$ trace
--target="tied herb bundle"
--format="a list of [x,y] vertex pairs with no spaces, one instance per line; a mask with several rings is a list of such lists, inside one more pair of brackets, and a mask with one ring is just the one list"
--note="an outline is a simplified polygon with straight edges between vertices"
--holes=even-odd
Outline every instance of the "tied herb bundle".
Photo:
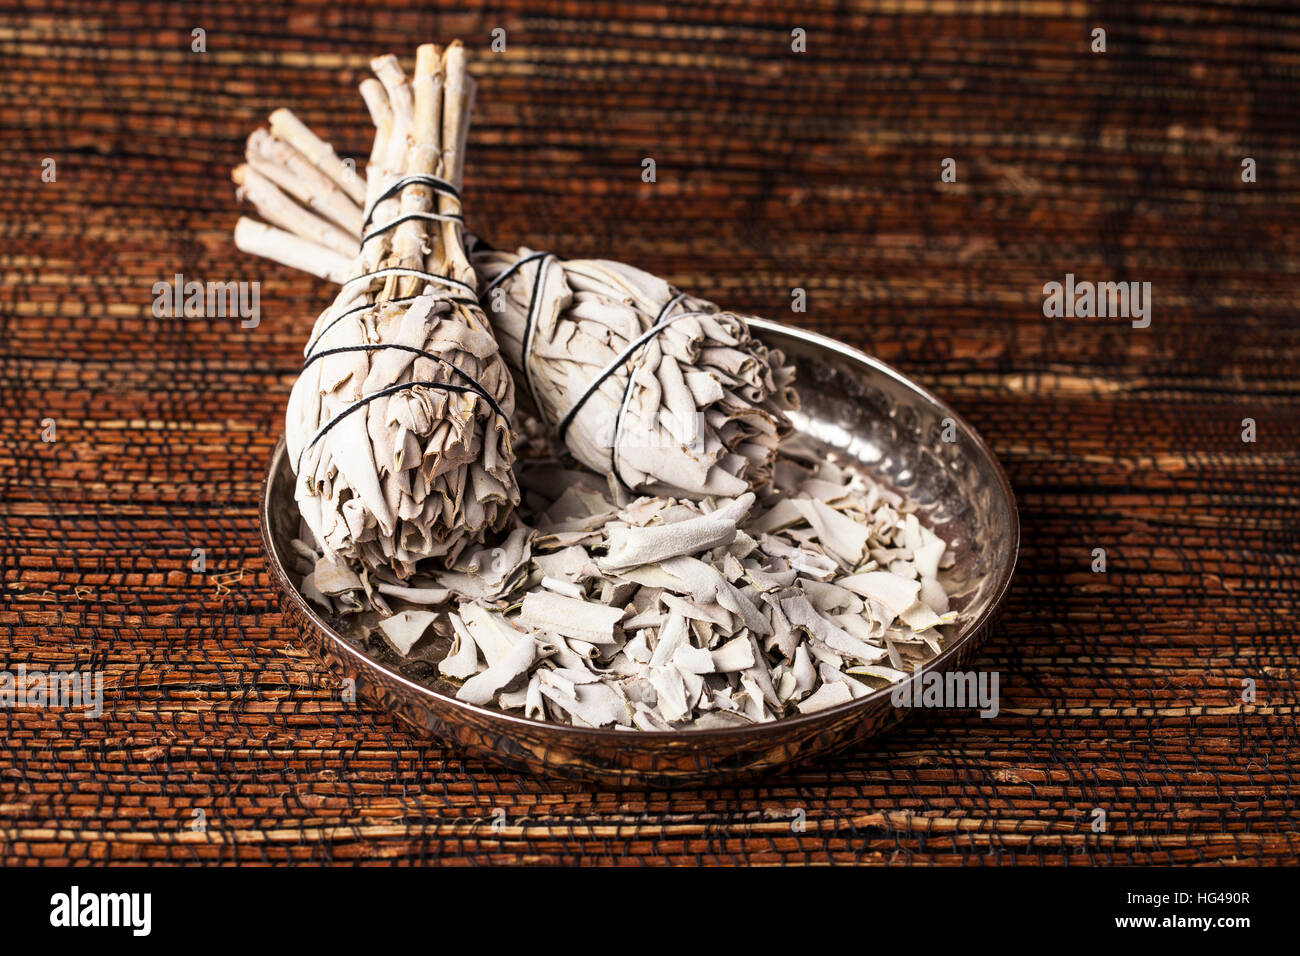
[[[524,248],[513,254],[495,250],[476,242],[470,256],[481,283],[481,299],[502,351],[542,415],[578,461],[602,474],[611,474],[626,491],[698,499],[715,495],[732,496],[769,485],[778,444],[790,429],[784,412],[798,405],[792,371],[779,350],[770,350],[751,335],[744,317],[678,291],[664,280],[626,264],[605,260],[568,260]],[[355,187],[293,176],[299,167],[337,168],[334,150],[285,109],[271,114],[270,131],[258,130],[248,139],[248,166],[235,171],[242,193],[271,225],[241,218],[234,237],[239,248],[337,281],[359,229]],[[384,105],[373,85],[362,85],[362,93],[376,125],[385,121]],[[248,188],[248,169],[258,172],[257,189]],[[315,156],[328,157],[328,162],[312,164]]]
[[598,472],[612,474],[625,490],[695,499],[716,495],[733,496],[770,484],[777,445],[790,429],[784,412],[797,404],[792,372],[779,350],[769,350],[751,334],[744,318],[704,300],[681,293],[664,280],[622,262],[594,259],[568,260],[524,248],[513,254],[478,247],[471,256],[483,285],[483,300],[503,352],[527,388],[537,408],[578,461]]
[[[265,252],[267,242],[277,245],[276,258],[343,282],[339,294],[315,324],[286,413],[286,441],[297,478],[294,491],[303,517],[329,559],[353,559],[368,569],[386,567],[405,579],[425,557],[452,565],[467,546],[502,528],[520,497],[512,469],[513,382],[476,297],[476,279],[463,244],[459,184],[473,85],[466,71],[463,48],[456,42],[443,51],[431,44],[419,47],[412,79],[391,55],[371,61],[377,78],[364,85],[377,125],[365,182],[293,118],[280,115],[280,135],[250,142],[250,163],[233,174],[244,192],[280,230],[245,221],[236,233],[241,247]],[[284,228],[302,236],[288,243]]]

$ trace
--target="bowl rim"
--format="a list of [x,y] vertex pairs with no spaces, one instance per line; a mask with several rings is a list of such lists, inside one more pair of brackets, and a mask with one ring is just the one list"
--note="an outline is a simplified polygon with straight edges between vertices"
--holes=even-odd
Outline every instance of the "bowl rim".
[[[336,648],[356,660],[359,666],[380,670],[388,680],[454,708],[511,725],[525,731],[554,733],[575,739],[626,740],[632,732],[638,741],[665,743],[705,740],[718,741],[750,739],[768,732],[790,730],[833,722],[856,711],[866,712],[893,692],[893,685],[872,691],[864,696],[827,708],[763,723],[717,728],[686,728],[668,731],[626,730],[581,727],[537,720],[494,708],[470,704],[409,679],[360,650],[331,627],[291,581],[271,538],[270,499],[271,484],[287,446],[283,434],[271,453],[266,475],[261,484],[258,512],[264,554],[275,584]],[[1003,467],[981,435],[943,400],[890,365],[842,342],[816,332],[756,317],[745,317],[752,329],[785,335],[822,348],[882,373],[902,386],[916,392],[957,424],[970,438],[978,451],[989,461],[1008,506],[1011,556],[996,586],[996,594],[960,639],[923,664],[920,675],[941,669],[986,628],[1005,600],[1018,563],[1020,539],[1019,515],[1014,492]]]

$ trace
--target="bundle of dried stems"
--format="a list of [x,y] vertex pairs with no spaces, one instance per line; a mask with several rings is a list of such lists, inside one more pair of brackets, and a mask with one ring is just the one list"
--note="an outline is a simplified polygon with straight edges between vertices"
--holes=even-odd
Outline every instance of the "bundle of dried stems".
[[473,89],[458,42],[443,51],[432,45],[420,46],[410,80],[392,56],[375,59],[365,89],[377,126],[365,179],[283,110],[273,118],[273,132],[251,137],[247,164],[233,173],[243,193],[274,226],[242,221],[236,234],[239,245],[312,272],[343,283],[336,299],[315,323],[286,413],[286,440],[297,477],[296,496],[304,519],[329,558],[355,559],[365,568],[387,567],[406,578],[425,557],[453,564],[467,545],[502,527],[520,498],[512,469],[513,382],[476,296],[476,278],[464,248],[459,185]]

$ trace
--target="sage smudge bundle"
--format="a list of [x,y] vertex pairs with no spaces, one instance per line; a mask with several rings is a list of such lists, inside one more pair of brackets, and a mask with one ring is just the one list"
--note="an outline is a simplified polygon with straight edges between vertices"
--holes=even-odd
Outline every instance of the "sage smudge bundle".
[[336,299],[315,323],[286,412],[286,442],[297,479],[294,492],[304,519],[334,568],[321,583],[345,591],[351,558],[365,571],[386,567],[403,579],[426,557],[454,563],[468,545],[503,527],[519,496],[512,466],[513,383],[476,296],[476,279],[463,244],[459,184],[473,85],[465,69],[464,51],[457,42],[443,51],[432,45],[420,46],[410,80],[391,55],[371,62],[377,78],[363,84],[377,124],[365,181],[290,116],[278,115],[279,136],[250,139],[248,164],[234,173],[244,192],[276,224],[302,234],[289,243],[283,230],[245,223],[240,226],[241,245],[259,251],[274,242],[278,258],[343,281]]
[[517,467],[525,494],[514,531],[500,547],[479,551],[459,570],[421,574],[404,584],[376,578],[381,617],[375,615],[358,579],[346,587],[308,542],[295,542],[305,594],[335,614],[369,613],[387,642],[402,657],[421,656],[441,639],[449,648],[431,659],[461,700],[578,726],[657,730],[721,727],[770,721],[835,706],[912,676],[913,666],[941,652],[944,626],[956,620],[938,574],[952,560],[942,539],[924,524],[902,498],[854,470],[839,465],[795,439],[783,443],[768,491],[696,501],[665,496],[628,496],[616,484],[548,456],[541,443],[524,442]]
[[[792,373],[779,350],[770,350],[751,334],[744,317],[699,298],[684,295],[660,278],[620,262],[594,259],[567,260],[526,249],[507,254],[475,241],[470,256],[481,283],[480,297],[503,353],[544,418],[579,462],[618,481],[626,490],[691,498],[737,494],[769,483],[779,440],[790,430],[785,412],[798,404]],[[248,142],[248,164],[235,172],[243,195],[271,225],[241,218],[234,237],[240,248],[336,281],[358,230],[342,235],[360,219],[359,207],[348,208],[357,193],[293,173],[323,156],[316,169],[337,167],[334,150],[285,109],[271,115],[270,129],[254,132]],[[376,124],[384,121],[383,105],[373,87],[361,89]]]
[[626,490],[691,498],[719,495],[733,496],[769,484],[779,440],[790,430],[785,412],[798,404],[792,374],[779,350],[770,350],[750,334],[745,318],[705,300],[683,294],[662,279],[624,263],[597,259],[566,259],[524,248],[513,254],[479,247],[471,255],[483,286],[483,301],[502,349],[543,415],[576,459],[593,470],[610,475]]

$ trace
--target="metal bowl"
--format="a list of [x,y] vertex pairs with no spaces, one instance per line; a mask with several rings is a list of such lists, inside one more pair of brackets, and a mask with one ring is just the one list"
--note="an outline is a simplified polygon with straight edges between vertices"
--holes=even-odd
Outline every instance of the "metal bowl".
[[[440,682],[432,666],[402,660],[380,641],[343,633],[343,622],[329,620],[303,598],[285,560],[298,525],[292,475],[282,440],[275,450],[262,491],[261,524],[266,559],[286,617],[317,658],[342,678],[354,680],[357,698],[404,721],[421,734],[431,734],[513,770],[619,787],[717,784],[771,771],[877,737],[902,721],[911,710],[893,706],[889,688],[823,711],[738,728],[653,732],[579,728],[534,720],[454,699],[454,685]],[[793,423],[841,463],[860,468],[917,504],[919,515],[948,543],[956,562],[940,576],[959,614],[940,653],[925,664],[923,672],[966,670],[1009,586],[1018,554],[1019,526],[1013,494],[1005,474],[982,439],[944,403],[885,364],[828,337],[754,318],[750,325],[769,347],[779,348],[796,364],[803,406]]]

